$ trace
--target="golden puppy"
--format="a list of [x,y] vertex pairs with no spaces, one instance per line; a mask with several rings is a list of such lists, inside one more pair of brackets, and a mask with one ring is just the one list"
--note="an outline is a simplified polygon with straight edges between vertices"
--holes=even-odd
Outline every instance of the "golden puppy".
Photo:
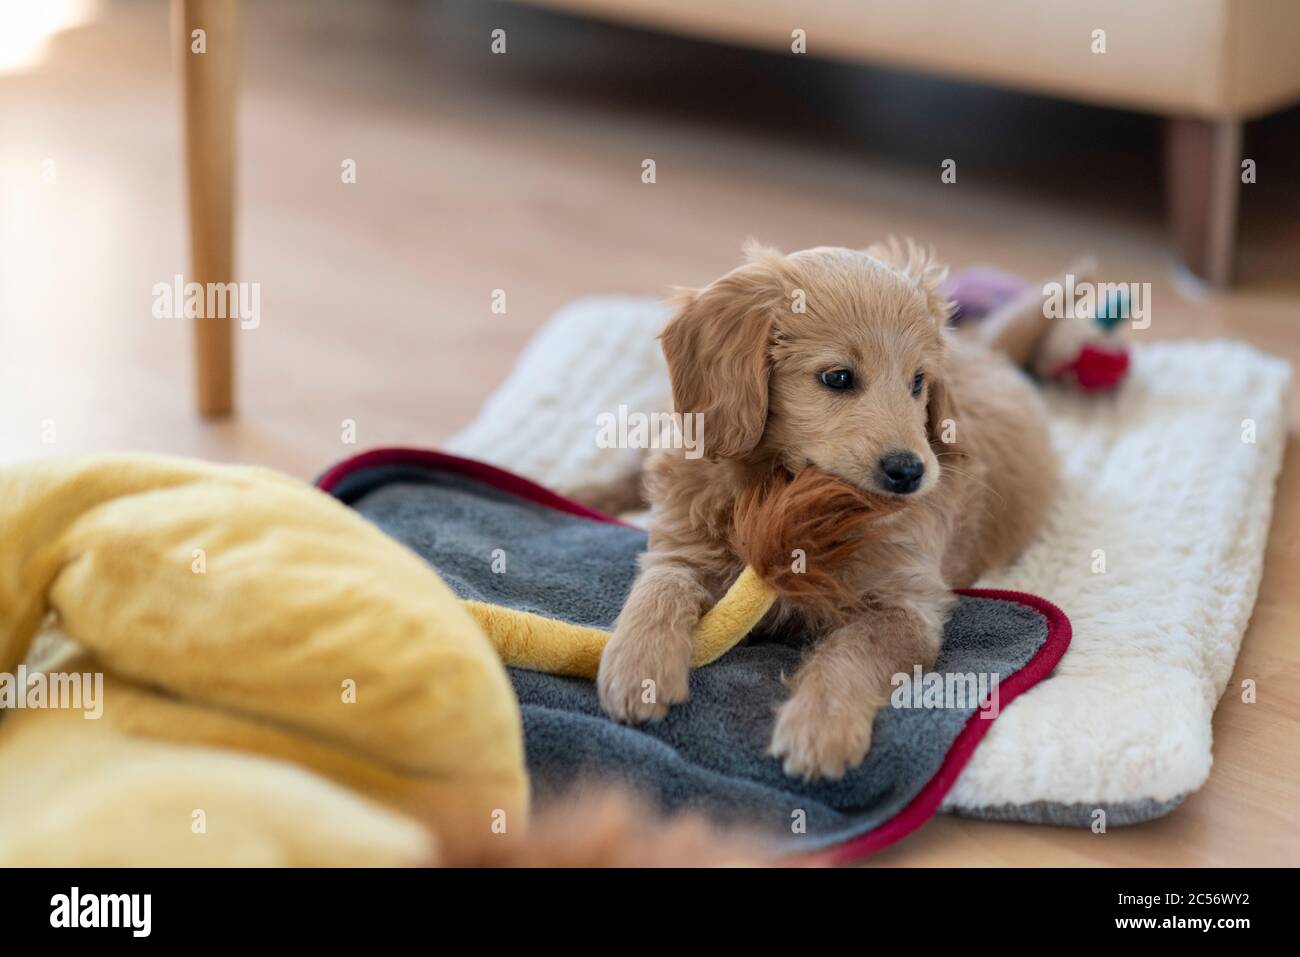
[[791,776],[838,778],[868,753],[876,712],[889,701],[892,675],[934,664],[957,588],[1012,560],[1036,533],[1055,487],[1056,468],[1039,396],[1007,357],[944,330],[950,306],[939,289],[946,271],[910,242],[862,250],[822,247],[787,255],[750,245],[748,262],[702,290],[685,294],[662,337],[677,413],[702,413],[704,456],[687,457],[682,450],[657,450],[647,465],[647,488],[652,508],[648,552],[598,670],[601,705],[614,719],[635,723],[659,718],[687,698],[692,627],[743,568],[735,533],[736,505],[780,470],[793,474],[811,466],[889,504],[839,575],[846,590],[861,598],[848,614],[827,614],[818,602],[780,599],[768,624],[797,625],[814,641],[775,720],[770,749]]

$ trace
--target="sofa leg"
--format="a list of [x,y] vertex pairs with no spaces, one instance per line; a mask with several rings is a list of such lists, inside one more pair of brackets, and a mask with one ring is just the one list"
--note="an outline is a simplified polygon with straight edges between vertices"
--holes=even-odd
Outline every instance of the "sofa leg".
[[1236,252],[1238,203],[1241,173],[1242,123],[1239,119],[1208,120],[1173,116],[1166,121],[1166,184],[1170,218],[1183,260],[1192,271],[1213,285],[1223,287],[1232,283]]
[[[173,0],[182,88],[192,264],[190,280],[199,283],[228,283],[234,281],[233,245],[235,95],[237,75],[237,0]],[[233,361],[232,320],[208,317],[193,319],[196,403],[201,416],[224,416],[233,412]],[[194,52],[195,30],[202,30],[205,52]]]

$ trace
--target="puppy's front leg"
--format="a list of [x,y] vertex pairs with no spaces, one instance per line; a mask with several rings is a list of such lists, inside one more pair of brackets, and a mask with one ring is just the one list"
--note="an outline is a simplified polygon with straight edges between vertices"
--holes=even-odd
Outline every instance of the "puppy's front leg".
[[901,672],[910,673],[917,663],[927,670],[934,663],[942,638],[943,609],[894,607],[874,609],[832,632],[815,646],[793,680],[790,698],[779,708],[769,753],[783,760],[785,774],[809,779],[842,777],[846,770],[860,763],[870,748],[875,716],[890,699],[893,675]]
[[694,630],[711,596],[689,566],[671,561],[647,563],[635,582],[603,653],[597,677],[599,699],[606,713],[617,720],[633,724],[665,717],[670,705],[686,701]]

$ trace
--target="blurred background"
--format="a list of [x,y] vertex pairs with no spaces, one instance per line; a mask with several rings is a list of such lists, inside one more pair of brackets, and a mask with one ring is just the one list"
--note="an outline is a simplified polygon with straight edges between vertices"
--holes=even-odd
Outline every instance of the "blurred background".
[[[772,34],[766,51],[652,23],[618,23],[520,3],[461,0],[244,0],[239,11],[235,279],[261,283],[260,327],[236,332],[238,416],[206,423],[194,414],[189,323],[152,317],[152,285],[190,271],[177,39],[166,0],[3,0],[0,18],[0,450],[3,460],[112,448],[149,449],[268,464],[307,478],[341,456],[340,421],[356,420],[359,447],[383,443],[437,444],[468,421],[537,327],[566,300],[592,293],[664,294],[671,285],[703,284],[735,265],[747,235],[790,250],[816,244],[863,245],[894,232],[930,241],[956,267],[983,262],[1030,277],[1046,276],[1086,249],[1097,251],[1108,278],[1154,283],[1152,337],[1235,335],[1294,361],[1300,357],[1300,112],[1283,110],[1246,125],[1243,152],[1258,161],[1258,183],[1242,188],[1236,285],[1217,292],[1183,270],[1166,221],[1161,117],[819,56],[827,30],[810,29],[806,56],[789,53],[789,29]],[[697,10],[720,13],[710,35],[725,34],[736,3],[699,3]],[[957,183],[940,182],[943,159],[957,159]],[[506,30],[507,53],[491,53],[492,30]],[[492,290],[506,290],[507,314],[491,312]],[[962,42],[936,17],[935,42]],[[644,158],[656,160],[657,183],[641,182]],[[356,160],[356,183],[341,182],[343,160]],[[587,9],[645,4],[567,3]]]

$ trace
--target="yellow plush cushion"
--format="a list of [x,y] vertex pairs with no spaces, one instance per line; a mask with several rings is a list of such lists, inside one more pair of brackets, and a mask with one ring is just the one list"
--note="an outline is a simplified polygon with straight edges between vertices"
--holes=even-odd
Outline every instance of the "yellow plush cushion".
[[72,721],[36,720],[27,712],[0,723],[0,764],[5,768],[5,784],[0,789],[0,862],[7,866],[385,866],[430,864],[440,860],[437,838],[419,823],[296,765],[238,751],[167,744],[117,733],[76,716]]
[[[528,800],[519,712],[501,661],[471,616],[422,560],[329,496],[272,471],[142,455],[115,455],[35,463],[0,471],[0,672],[14,673],[47,613],[108,674],[102,719],[76,731],[230,747],[291,760],[434,826],[446,842],[485,832],[503,820],[522,827]],[[24,737],[37,726],[64,727],[68,714],[26,711],[22,716]],[[12,780],[16,772],[0,747],[0,780]],[[3,714],[0,721],[8,733],[19,715]],[[21,827],[21,818],[6,817],[0,828]]]
[[[49,674],[102,674],[102,717],[88,720],[80,710],[0,711],[0,864],[405,864],[427,862],[526,826],[528,795],[519,710],[502,664],[593,678],[609,634],[494,605],[459,601],[423,560],[331,497],[272,471],[144,455],[115,455],[34,463],[0,471],[0,673],[13,675],[20,662]],[[774,592],[748,569],[697,626],[694,665],[708,664],[741,640],[771,606]],[[48,624],[64,635],[35,650],[32,639]]]

